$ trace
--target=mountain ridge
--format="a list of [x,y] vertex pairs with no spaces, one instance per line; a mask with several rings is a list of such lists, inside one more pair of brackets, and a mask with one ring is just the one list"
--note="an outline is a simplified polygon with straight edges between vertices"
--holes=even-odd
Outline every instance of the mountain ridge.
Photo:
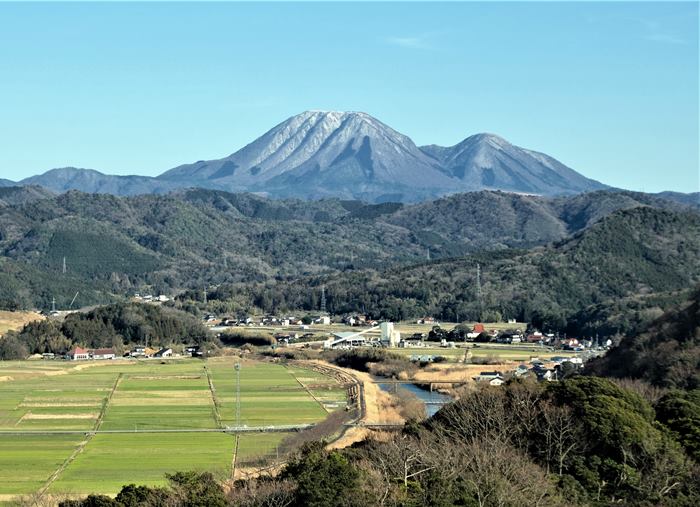
[[[28,307],[45,305],[53,294],[60,305],[68,303],[77,290],[95,304],[134,290],[152,290],[167,293],[214,284],[259,282],[367,268],[374,269],[420,262],[429,253],[431,258],[461,257],[479,252],[529,248],[561,241],[591,227],[616,211],[639,208],[663,209],[673,213],[690,213],[690,207],[642,194],[601,191],[556,199],[489,191],[458,194],[419,204],[373,204],[335,199],[315,201],[269,199],[255,194],[234,194],[218,190],[192,189],[166,195],[146,195],[126,197],[72,191],[53,196],[22,187],[1,192],[0,218],[0,301],[17,301]],[[67,259],[68,273],[61,275],[63,257]]]
[[430,146],[418,147],[410,138],[364,112],[307,111],[286,119],[251,142],[226,157],[177,166],[155,177],[137,176],[112,176],[90,169],[60,168],[22,180],[19,184],[37,184],[58,192],[74,189],[84,191],[120,195],[159,194],[182,188],[196,187],[238,192],[255,192],[272,197],[314,199],[331,197],[372,202],[420,202],[455,193],[487,189],[543,195],[565,195],[609,188],[604,184],[585,177],[545,154],[515,146],[494,134],[476,134],[451,147]]

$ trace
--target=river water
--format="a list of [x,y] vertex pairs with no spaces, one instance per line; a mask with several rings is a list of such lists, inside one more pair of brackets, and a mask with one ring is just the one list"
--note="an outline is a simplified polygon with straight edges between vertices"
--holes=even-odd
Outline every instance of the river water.
[[416,396],[420,400],[424,403],[427,416],[432,417],[444,404],[452,402],[453,398],[448,395],[433,391],[431,392],[415,385],[411,384],[385,384],[381,383],[381,378],[376,378],[381,389],[390,393],[394,393],[396,388],[405,390]]

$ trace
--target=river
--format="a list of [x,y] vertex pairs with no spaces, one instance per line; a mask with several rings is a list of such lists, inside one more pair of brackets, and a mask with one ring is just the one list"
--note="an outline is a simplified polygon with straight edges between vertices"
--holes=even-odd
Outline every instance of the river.
[[452,397],[448,395],[433,391],[426,390],[416,385],[410,384],[398,384],[381,383],[382,378],[376,377],[379,387],[386,392],[393,393],[397,387],[405,390],[416,396],[420,400],[424,403],[427,416],[432,417],[443,405],[454,401]]

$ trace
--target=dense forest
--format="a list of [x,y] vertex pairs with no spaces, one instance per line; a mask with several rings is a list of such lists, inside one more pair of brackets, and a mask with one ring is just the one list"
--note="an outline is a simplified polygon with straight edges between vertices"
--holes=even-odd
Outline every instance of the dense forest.
[[[249,194],[236,194],[198,189],[162,196],[150,195],[127,197],[69,192],[57,196],[33,187],[8,187],[0,192],[0,309],[47,309],[55,296],[59,308],[66,309],[77,292],[76,307],[113,302],[132,292],[175,294],[182,290],[236,284],[252,284],[318,276],[339,276],[359,272],[360,282],[365,272],[382,272],[430,259],[459,258],[481,252],[484,259],[492,259],[490,252],[520,248],[530,248],[568,239],[616,212],[647,207],[685,215],[693,208],[674,201],[640,193],[607,191],[553,199],[488,191],[460,194],[417,205],[390,203],[371,205],[362,202],[331,199],[318,201],[272,200]],[[266,310],[271,305],[258,301]]]
[[50,319],[31,322],[19,331],[6,333],[0,341],[0,359],[24,359],[30,354],[41,353],[63,354],[75,346],[91,348],[110,347],[120,351],[127,345],[149,345],[153,347],[169,346],[175,344],[200,344],[209,340],[210,336],[206,328],[196,319],[187,313],[151,304],[120,303],[100,307],[85,313],[78,312],[67,315],[64,320]]

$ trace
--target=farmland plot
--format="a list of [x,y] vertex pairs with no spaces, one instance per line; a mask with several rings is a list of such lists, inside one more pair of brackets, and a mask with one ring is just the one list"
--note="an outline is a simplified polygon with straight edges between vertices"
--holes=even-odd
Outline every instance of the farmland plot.
[[[114,493],[127,483],[158,485],[166,482],[164,474],[182,470],[208,470],[221,477],[230,477],[236,436],[217,432],[222,427],[235,425],[236,379],[232,358],[215,358],[207,361],[185,359],[166,361],[114,361],[90,363],[51,361],[0,363],[0,414],[0,501],[12,495],[32,493],[47,488],[48,493]],[[314,372],[255,361],[243,361],[240,378],[241,423],[249,426],[302,424],[321,421],[329,411],[344,404],[344,393],[334,381]],[[237,457],[244,463],[254,462],[256,456],[273,456],[285,433],[246,433],[239,435]]]

